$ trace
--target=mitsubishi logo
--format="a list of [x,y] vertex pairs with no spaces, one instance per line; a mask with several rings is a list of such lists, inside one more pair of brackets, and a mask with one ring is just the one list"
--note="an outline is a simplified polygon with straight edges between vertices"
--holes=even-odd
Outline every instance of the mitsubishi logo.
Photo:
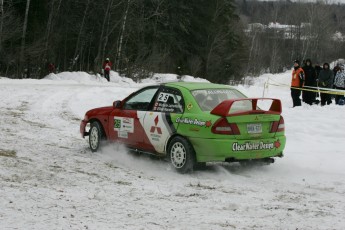
[[155,125],[153,126],[151,126],[150,132],[153,133],[155,133],[157,131],[158,134],[162,134],[161,128],[159,127],[157,127],[157,125],[159,121],[158,114],[154,120]]

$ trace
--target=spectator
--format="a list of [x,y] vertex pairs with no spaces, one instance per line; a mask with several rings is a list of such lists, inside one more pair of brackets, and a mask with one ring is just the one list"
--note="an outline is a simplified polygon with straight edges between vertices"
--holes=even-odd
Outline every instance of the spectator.
[[102,67],[104,72],[104,76],[108,81],[109,83],[110,79],[110,72],[112,65],[112,64],[109,59],[110,58],[106,58],[105,62],[104,62]]
[[48,68],[49,73],[55,73],[55,64],[53,63],[49,63]]
[[[323,68],[320,72],[318,80],[319,82],[319,86],[323,88],[330,89],[333,87],[333,72],[330,68],[328,63],[324,63]],[[330,94],[321,92],[321,106],[324,106],[327,102],[327,106],[328,105],[332,103],[331,96]]]
[[316,79],[318,79],[319,74],[322,69],[323,68],[319,65],[321,64],[315,64],[315,68],[314,66],[316,73]]
[[340,70],[341,66],[341,65],[342,64],[338,63],[334,66],[333,71],[333,76],[336,76],[337,72]]
[[[334,83],[335,89],[345,90],[345,76],[344,65],[340,65],[339,67],[339,71],[336,73]],[[336,95],[335,98],[335,104],[343,104],[343,102],[340,103],[340,101],[345,99],[344,96],[345,95]]]
[[308,88],[309,90],[313,89],[308,87],[308,86],[312,86],[312,87],[316,86],[316,73],[315,69],[312,65],[312,63],[310,59],[308,59],[307,58],[306,63],[303,67],[303,69],[305,76],[304,87],[306,90],[302,92],[302,98],[303,102],[308,103],[306,104],[312,105],[313,102],[315,102],[316,96],[315,92],[309,91],[308,92]]
[[297,106],[301,106],[301,101],[300,97],[301,93],[300,87],[301,89],[303,87],[304,79],[304,72],[302,68],[300,66],[300,62],[299,60],[295,60],[294,63],[294,69],[292,73],[291,90],[291,95],[293,102],[293,107]]

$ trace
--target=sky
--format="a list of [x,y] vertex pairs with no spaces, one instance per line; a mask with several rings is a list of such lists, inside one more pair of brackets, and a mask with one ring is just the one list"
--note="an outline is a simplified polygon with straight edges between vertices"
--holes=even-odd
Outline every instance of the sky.
[[[236,163],[209,163],[205,169],[184,175],[178,174],[167,161],[159,160],[142,155],[130,154],[121,145],[105,145],[101,152],[91,153],[87,140],[80,137],[79,126],[86,111],[93,108],[112,105],[113,101],[123,98],[143,86],[177,79],[175,74],[158,74],[139,83],[111,72],[111,82],[107,82],[103,77],[80,72],[67,72],[52,74],[41,80],[0,78],[0,125],[2,132],[0,136],[0,217],[1,229],[106,229],[294,229],[344,229],[345,195],[344,149],[345,131],[344,106],[330,105],[325,107],[304,104],[300,107],[292,108],[289,85],[291,78],[291,70],[277,74],[265,74],[252,80],[254,85],[242,85],[235,87],[250,97],[273,97],[282,100],[287,142],[283,158],[278,158],[273,165],[258,167],[243,167]],[[206,81],[205,79],[185,76],[184,81]]]

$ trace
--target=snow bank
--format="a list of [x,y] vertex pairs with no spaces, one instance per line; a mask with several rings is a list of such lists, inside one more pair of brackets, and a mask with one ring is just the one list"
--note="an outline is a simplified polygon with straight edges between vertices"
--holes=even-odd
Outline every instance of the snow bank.
[[[153,229],[334,229],[344,229],[345,195],[344,149],[345,131],[344,106],[329,105],[324,107],[304,104],[298,108],[293,108],[288,84],[291,79],[291,71],[279,74],[266,74],[254,79],[254,85],[237,87],[250,97],[274,97],[282,100],[287,140],[284,156],[268,167],[242,167],[238,164],[212,163],[202,170],[186,175],[177,174],[167,161],[151,158],[144,155],[130,154],[119,145],[106,145],[101,152],[91,153],[86,139],[80,137],[79,129],[80,121],[87,110],[97,107],[111,105],[114,100],[122,99],[132,92],[148,84],[178,80],[174,74],[159,74],[138,84],[111,72],[111,83],[98,76],[79,72],[50,75],[42,80],[26,79],[20,80],[0,78],[0,124],[2,131],[0,138],[0,229]],[[185,75],[187,81],[206,81]],[[273,84],[265,87],[267,81]]]
[[[50,80],[64,82],[68,82],[72,84],[86,84],[105,83],[109,83],[102,75],[98,74],[89,74],[85,72],[62,72],[57,74],[52,73],[43,78],[43,80]],[[139,83],[148,84],[153,84],[170,82],[179,81],[179,80],[187,82],[210,82],[205,79],[201,78],[197,78],[187,75],[185,75],[180,78],[175,74],[168,74],[158,73],[149,78],[141,79]],[[110,73],[110,83],[117,83],[123,85],[137,85],[138,83],[134,81],[130,78],[120,76],[118,72],[112,71]]]

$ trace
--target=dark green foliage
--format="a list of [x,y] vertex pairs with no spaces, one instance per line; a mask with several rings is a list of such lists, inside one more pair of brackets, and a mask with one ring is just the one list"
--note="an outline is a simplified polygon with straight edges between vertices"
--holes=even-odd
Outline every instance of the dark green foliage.
[[[238,79],[242,77],[243,64],[247,55],[243,41],[243,30],[240,26],[239,18],[235,13],[234,0],[219,0],[215,1],[201,0],[111,0],[107,1],[91,0],[31,0],[29,11],[28,22],[25,45],[25,60],[22,66],[29,69],[32,77],[39,78],[47,74],[47,63],[52,62],[62,71],[90,71],[99,72],[101,64],[105,57],[109,57],[118,71],[130,77],[143,77],[155,72],[175,73],[203,77],[215,82],[227,83],[229,79]],[[4,11],[10,14],[13,20],[17,22],[16,29],[8,39],[1,41],[6,49],[1,49],[0,73],[14,76],[20,74],[23,70],[17,71],[21,41],[21,36],[25,11],[26,1],[22,0],[12,4],[5,4]],[[10,29],[4,27],[3,32]]]

